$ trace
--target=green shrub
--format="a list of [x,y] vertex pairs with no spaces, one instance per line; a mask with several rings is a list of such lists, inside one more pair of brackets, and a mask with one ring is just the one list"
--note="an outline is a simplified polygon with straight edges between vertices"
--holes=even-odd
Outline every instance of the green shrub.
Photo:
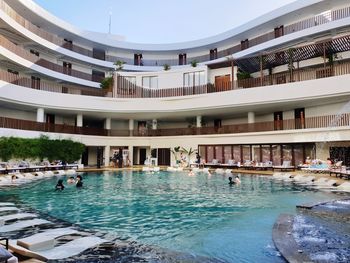
[[85,145],[81,143],[66,139],[61,140],[57,139],[55,140],[51,140],[46,136],[41,136],[40,138],[30,139],[24,138],[8,137],[0,137],[0,159],[6,162],[12,159],[38,159],[42,160],[46,158],[50,161],[57,160],[64,161],[70,163],[80,159],[81,156],[85,149]]

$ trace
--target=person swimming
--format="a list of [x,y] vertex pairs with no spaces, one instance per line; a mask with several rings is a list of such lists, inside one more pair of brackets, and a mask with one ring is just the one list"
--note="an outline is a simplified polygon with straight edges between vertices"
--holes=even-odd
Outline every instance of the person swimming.
[[235,177],[235,182],[236,184],[240,184],[241,182],[238,176]]
[[79,187],[77,188],[83,187],[82,176],[78,175],[77,174],[76,181],[76,187]]
[[70,184],[74,184],[75,182],[75,180],[73,176],[72,176],[68,178],[67,183]]
[[236,183],[237,182],[233,181],[232,177],[227,178],[229,179],[229,185],[232,185]]
[[57,190],[61,191],[65,189],[63,188],[65,188],[63,184],[63,180],[61,179],[59,179],[55,187],[55,191],[59,191]]

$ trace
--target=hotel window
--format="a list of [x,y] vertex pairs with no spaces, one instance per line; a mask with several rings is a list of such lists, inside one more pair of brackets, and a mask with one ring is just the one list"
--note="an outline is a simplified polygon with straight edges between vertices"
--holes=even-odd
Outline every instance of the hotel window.
[[184,52],[183,54],[179,54],[179,65],[186,65],[187,63],[187,56]]
[[34,89],[40,89],[40,78],[33,76],[31,76],[31,88]]
[[200,71],[198,72],[184,73],[183,81],[184,87],[190,87],[204,85],[206,84],[205,77],[205,73],[204,71]]
[[242,41],[241,42],[241,50],[244,50],[249,48],[249,41],[250,40],[246,39]]
[[100,49],[95,49],[94,47],[93,52],[93,58],[95,58],[101,60],[105,60],[105,51]]
[[63,62],[63,73],[67,75],[71,75],[72,71],[72,64],[68,62]]
[[64,42],[63,47],[70,50],[73,50],[73,41],[72,40],[64,39]]
[[142,55],[143,54],[134,54],[134,65],[141,66],[143,66]]
[[158,87],[158,77],[156,76],[151,76],[149,77],[143,77],[142,80],[142,86],[148,88],[157,89]]
[[294,110],[295,122],[295,128],[298,129],[304,129],[305,127],[305,109],[303,108],[299,108]]
[[30,49],[30,53],[38,57],[39,57],[39,52],[32,49]]
[[211,49],[210,52],[210,60],[214,60],[217,59],[217,48],[213,49]]
[[283,112],[274,112],[274,129],[277,130],[283,130]]
[[94,70],[92,70],[92,81],[97,82],[101,82],[105,77],[105,72]]
[[276,27],[274,30],[275,34],[275,38],[276,38],[280,37],[284,35],[284,26],[282,25],[283,26]]

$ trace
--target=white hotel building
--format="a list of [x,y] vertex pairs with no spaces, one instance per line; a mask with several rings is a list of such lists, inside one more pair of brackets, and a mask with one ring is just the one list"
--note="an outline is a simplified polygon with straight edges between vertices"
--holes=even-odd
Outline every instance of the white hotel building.
[[[160,165],[175,164],[169,149],[177,146],[198,149],[202,158],[209,162],[215,159],[220,162],[254,160],[258,162],[272,161],[276,166],[289,159],[296,166],[308,156],[323,159],[329,157],[343,161],[346,165],[350,164],[350,0],[301,0],[278,9],[222,34],[196,41],[158,45],[130,43],[117,36],[80,30],[52,15],[30,0],[0,0],[0,136],[37,137],[44,133],[53,138],[70,138],[84,143],[87,147],[81,161],[88,166],[109,165],[109,158],[117,148],[128,148],[131,164],[142,164],[148,155],[156,156]],[[114,85],[106,89],[100,87],[101,80],[114,74]],[[117,61],[125,63],[119,68],[114,65]]]

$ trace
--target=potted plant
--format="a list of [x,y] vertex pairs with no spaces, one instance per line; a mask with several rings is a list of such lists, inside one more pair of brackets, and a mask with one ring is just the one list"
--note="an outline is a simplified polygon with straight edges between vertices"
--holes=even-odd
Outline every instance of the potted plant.
[[194,61],[191,61],[191,66],[193,67],[197,67],[198,63],[196,60],[192,60]]
[[168,64],[164,64],[163,67],[165,71],[167,71],[171,69],[170,65]]
[[123,66],[126,62],[119,60],[114,63],[114,64],[116,67],[116,71],[121,71],[123,68]]

